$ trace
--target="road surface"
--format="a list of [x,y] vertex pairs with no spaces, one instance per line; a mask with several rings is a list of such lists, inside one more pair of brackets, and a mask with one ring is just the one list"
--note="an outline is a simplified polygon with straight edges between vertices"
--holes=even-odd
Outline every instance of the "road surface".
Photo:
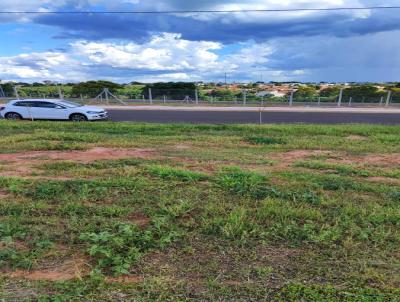
[[[256,111],[224,111],[196,110],[192,111],[188,110],[154,110],[138,109],[134,110],[116,109],[109,108],[108,111],[112,121],[129,121],[136,122],[169,123],[221,124],[230,123],[260,123],[260,113]],[[296,112],[290,111],[268,111],[261,113],[261,119],[262,123],[301,123],[324,124],[361,123],[395,125],[400,125],[400,112],[393,113],[385,112],[335,112],[323,111],[325,112],[301,111]]]

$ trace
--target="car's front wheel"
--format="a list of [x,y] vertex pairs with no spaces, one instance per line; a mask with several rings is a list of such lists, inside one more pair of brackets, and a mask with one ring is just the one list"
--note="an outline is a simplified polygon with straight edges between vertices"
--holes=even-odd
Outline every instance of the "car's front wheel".
[[83,122],[88,120],[86,116],[82,114],[80,114],[76,113],[78,114],[73,114],[70,116],[70,120],[76,122]]
[[11,120],[21,120],[22,118],[23,117],[19,114],[14,112],[10,112],[6,114],[5,117],[6,119]]

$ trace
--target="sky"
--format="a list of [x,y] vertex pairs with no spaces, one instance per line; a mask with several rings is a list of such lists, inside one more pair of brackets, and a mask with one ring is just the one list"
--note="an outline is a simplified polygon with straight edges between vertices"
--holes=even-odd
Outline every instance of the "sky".
[[[282,81],[325,82],[379,82],[400,81],[400,9],[387,10],[378,10],[275,12],[156,14],[74,14],[70,15],[42,14],[0,14],[0,80],[31,82],[49,80],[59,82],[75,82],[93,80],[109,80],[121,83],[133,82],[190,81],[223,82],[226,74],[228,82]],[[0,0],[0,11],[106,11],[227,10],[356,7],[400,5],[398,0],[212,0],[17,0]]]

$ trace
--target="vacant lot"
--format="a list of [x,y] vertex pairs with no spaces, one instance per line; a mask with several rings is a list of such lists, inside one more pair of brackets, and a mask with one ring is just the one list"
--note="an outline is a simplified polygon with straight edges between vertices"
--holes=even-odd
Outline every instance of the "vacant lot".
[[106,123],[78,124],[69,123],[25,122],[16,123],[0,121],[0,297],[7,301],[400,301],[400,127],[348,125],[338,126],[209,126]]

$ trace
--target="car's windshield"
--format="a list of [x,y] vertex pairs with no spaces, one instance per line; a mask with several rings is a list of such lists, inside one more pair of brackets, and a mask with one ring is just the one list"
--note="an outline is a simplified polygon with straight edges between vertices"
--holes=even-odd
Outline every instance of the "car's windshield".
[[70,101],[62,100],[64,101],[60,102],[61,104],[67,106],[65,107],[71,108],[80,107],[84,105]]

